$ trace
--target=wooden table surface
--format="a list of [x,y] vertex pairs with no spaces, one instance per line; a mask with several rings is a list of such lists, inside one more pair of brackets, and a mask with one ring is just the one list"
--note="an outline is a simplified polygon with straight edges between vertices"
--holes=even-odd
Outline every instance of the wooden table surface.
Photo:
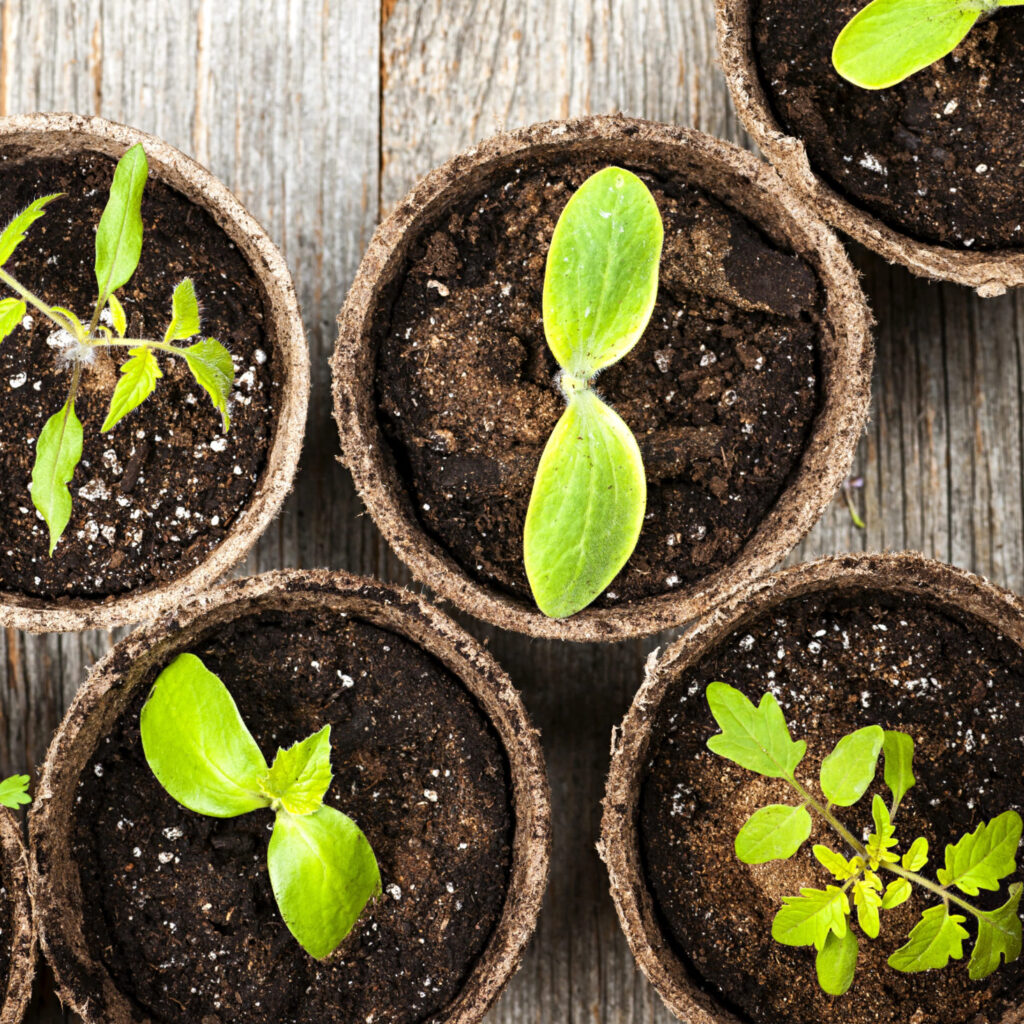
[[[350,478],[335,462],[339,441],[330,414],[328,357],[335,339],[335,317],[375,224],[418,177],[464,147],[504,127],[584,113],[617,111],[689,125],[745,145],[716,61],[712,0],[0,0],[0,114],[56,109],[94,113],[155,133],[197,158],[231,187],[281,247],[294,275],[308,335],[314,382],[306,444],[295,493],[243,568],[247,573],[285,566],[341,568],[403,582],[409,577],[365,515]],[[837,500],[790,561],[838,551],[913,548],[979,572],[1011,588],[1024,591],[1024,424],[1021,413],[1024,309],[1020,295],[982,301],[958,287],[929,285],[861,250],[853,252],[878,322],[874,410],[853,470],[865,483],[857,497],[868,526],[858,531]],[[640,681],[644,658],[657,641],[583,647],[531,641],[468,622],[510,673],[543,735],[553,792],[555,833],[551,882],[536,936],[521,971],[487,1019],[492,1022],[635,1024],[672,1019],[637,970],[620,932],[594,845],[610,735]],[[118,636],[99,632],[36,638],[9,629],[0,639],[0,770],[26,770],[39,763],[63,710],[92,665]],[[36,1023],[62,1019],[46,975],[31,1018]]]

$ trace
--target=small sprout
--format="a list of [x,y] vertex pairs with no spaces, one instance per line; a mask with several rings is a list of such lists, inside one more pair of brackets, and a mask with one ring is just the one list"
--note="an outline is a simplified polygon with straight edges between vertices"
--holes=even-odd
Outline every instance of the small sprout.
[[[192,281],[186,278],[174,288],[170,322],[162,341],[146,338],[127,338],[127,315],[115,292],[131,279],[139,263],[143,243],[142,198],[149,166],[141,143],[127,150],[116,166],[108,200],[97,228],[95,242],[95,272],[98,295],[88,325],[66,306],[48,304],[21,284],[4,266],[34,222],[44,215],[45,207],[61,194],[54,194],[37,199],[11,221],[0,235],[0,283],[18,296],[0,299],[0,343],[20,325],[30,305],[69,336],[69,346],[62,352],[71,364],[72,372],[68,396],[61,410],[49,418],[38,436],[31,485],[31,499],[49,528],[51,557],[70,520],[73,505],[69,485],[82,456],[84,431],[75,411],[83,370],[92,360],[93,349],[99,346],[120,346],[129,348],[129,357],[120,368],[120,373],[101,432],[109,431],[150,396],[163,374],[157,358],[157,352],[183,359],[222,417],[224,432],[229,430],[228,401],[235,377],[230,353],[212,337],[183,348],[172,343],[195,337],[200,331],[199,308]],[[100,322],[106,309],[114,331]]]
[[844,480],[841,486],[841,491],[852,522],[857,529],[866,530],[866,523],[858,511],[854,500],[853,491],[863,487],[864,481],[862,477],[851,478]]
[[27,793],[30,779],[29,775],[13,775],[0,782],[0,805],[15,810],[31,802],[31,796]]
[[280,913],[293,936],[311,956],[321,960],[330,955],[353,929],[368,902],[381,894],[381,880],[376,858],[364,834],[350,818],[322,802],[331,782],[329,726],[286,749],[280,749],[269,767],[225,685],[195,655],[181,654],[160,674],[141,713],[141,738],[147,762],[162,787],[185,808],[207,816],[227,818],[264,808],[274,810],[275,820],[268,848],[268,872]]
[[[842,738],[820,766],[818,783],[825,800],[819,800],[795,775],[807,749],[804,741],[794,741],[776,698],[767,692],[757,708],[737,689],[717,681],[706,688],[708,704],[721,732],[708,739],[708,749],[755,773],[789,783],[799,802],[793,805],[775,804],[757,810],[739,830],[734,847],[739,860],[753,865],[792,857],[811,835],[811,810],[828,824],[848,850],[848,856],[817,843],[812,849],[814,857],[836,882],[823,888],[802,887],[799,896],[786,896],[772,923],[772,937],[782,945],[814,947],[818,984],[828,995],[844,995],[853,983],[859,945],[851,919],[855,909],[858,929],[869,941],[879,936],[881,914],[907,901],[915,887],[941,902],[925,910],[904,944],[888,957],[889,966],[904,973],[944,968],[951,959],[961,959],[969,932],[964,926],[970,914],[978,928],[967,971],[971,980],[981,980],[1022,954],[1022,928],[1019,912],[1022,883],[1009,884],[1006,903],[992,912],[979,909],[953,891],[976,897],[981,889],[999,891],[1001,880],[1015,872],[1023,821],[1016,811],[1007,811],[945,847],[943,864],[935,882],[918,873],[929,861],[928,841],[918,836],[901,856],[893,820],[904,797],[916,782],[912,769],[914,743],[910,735],[869,725]],[[875,780],[880,753],[884,760],[883,778],[893,800],[889,803],[876,793],[872,799],[872,830],[864,843],[837,818],[832,808],[854,806]]]
[[833,64],[840,75],[853,84],[866,89],[877,90],[891,87],[953,52],[980,19],[1000,8],[1024,4],[1024,0],[873,0],[847,23],[834,44],[832,55]]
[[611,166],[591,176],[568,201],[557,223],[547,259],[543,295],[544,328],[548,344],[562,371],[558,380],[568,406],[548,439],[536,473],[524,529],[524,563],[535,601],[545,615],[564,618],[585,608],[608,586],[632,554],[638,540],[646,506],[646,479],[639,447],[627,424],[592,389],[593,378],[602,370],[624,357],[642,336],[655,306],[663,233],[662,220],[655,201],[641,180],[626,170]]

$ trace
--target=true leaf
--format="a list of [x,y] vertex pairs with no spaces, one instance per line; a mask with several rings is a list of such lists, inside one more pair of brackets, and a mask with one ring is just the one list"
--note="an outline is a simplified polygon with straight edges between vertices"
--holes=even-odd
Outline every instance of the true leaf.
[[12,298],[0,299],[0,342],[7,338],[21,322],[26,313],[26,302]]
[[231,817],[270,805],[270,799],[262,792],[261,783],[269,770],[262,753],[239,714],[238,708],[224,684],[193,654],[180,654],[160,674],[141,712],[141,734],[143,749],[150,768],[171,797],[194,812],[215,817]]
[[659,264],[663,239],[663,225],[656,203],[644,183],[631,172],[611,166],[591,176],[570,199],[556,225],[547,259],[543,293],[543,315],[546,340],[560,366],[583,381],[629,352],[643,334],[653,310],[657,294]]
[[31,803],[31,798],[27,791],[30,780],[29,775],[13,775],[0,782],[0,805],[16,810],[19,806]]
[[888,910],[900,905],[908,899],[912,893],[912,888],[910,883],[904,878],[897,878],[887,886],[882,897],[881,908]]
[[746,696],[730,685],[720,682],[713,682],[707,687],[706,696],[711,712],[722,732],[710,738],[707,743],[709,749],[747,769],[769,778],[790,778],[806,752],[806,742],[792,740],[782,711],[774,695],[766,692],[756,708]]
[[263,784],[265,792],[280,803],[291,814],[303,815],[313,813],[321,805],[332,778],[330,762],[330,726],[326,725],[316,733],[286,749],[279,750]]
[[899,731],[885,730],[883,744],[884,770],[884,780],[893,795],[893,814],[908,790],[916,784],[912,769],[912,762],[914,750],[914,743],[912,737]]
[[902,866],[906,869],[912,871],[918,871],[927,863],[929,846],[927,838],[922,837],[917,837],[902,858]]
[[49,552],[51,556],[71,517],[72,500],[68,485],[82,456],[83,438],[82,426],[76,414],[73,402],[69,401],[60,411],[49,418],[40,433],[37,442],[36,458],[32,469],[31,494],[33,504],[43,517],[49,529]]
[[809,837],[812,826],[811,818],[805,807],[776,804],[764,807],[755,812],[742,827],[735,840],[735,852],[741,863],[758,864],[777,859],[789,859]]
[[73,331],[83,336],[87,333],[84,325],[78,316],[70,309],[61,305],[52,305],[51,310],[67,320],[71,326]]
[[0,235],[0,266],[4,265],[24,238],[31,225],[43,215],[46,205],[64,193],[56,193],[37,199],[13,218]]
[[841,938],[848,928],[846,918],[850,908],[847,896],[837,887],[829,885],[826,890],[802,887],[800,896],[784,898],[783,905],[774,917],[771,937],[781,944],[793,946],[813,945],[816,949],[821,950],[830,931]]
[[112,322],[114,329],[119,337],[124,337],[127,329],[127,319],[125,311],[121,303],[114,294],[108,296],[107,303],[110,309]]
[[879,908],[882,903],[882,898],[871,883],[861,878],[854,885],[854,901],[857,911],[859,926],[866,936],[873,939],[877,938],[880,929]]
[[884,731],[876,725],[860,729],[840,739],[832,751],[822,762],[820,773],[820,782],[823,793],[830,802],[839,806],[851,806],[861,798],[874,778],[878,755],[883,745]]
[[920,920],[910,933],[907,942],[888,957],[888,965],[902,972],[910,973],[946,967],[950,959],[960,959],[963,954],[963,941],[969,937],[962,925],[966,918],[960,915],[950,914],[945,905],[940,904],[924,911]]
[[378,866],[369,842],[355,823],[334,808],[322,805],[314,814],[299,816],[280,811],[276,817],[268,852],[268,864],[271,883],[281,914],[292,934],[308,953],[319,960],[328,956],[351,931],[369,900],[381,893],[381,881]]
[[969,975],[972,980],[980,980],[987,977],[997,969],[1003,960],[1007,963],[1013,962],[1020,956],[1022,948],[1022,928],[1019,912],[1022,889],[1021,883],[1015,883],[1009,887],[1010,899],[1004,904],[992,912],[978,912],[978,934],[969,963]]
[[858,873],[859,868],[853,865],[848,859],[820,844],[815,844],[812,848],[813,855],[838,881],[845,881]]
[[143,345],[130,350],[130,357],[120,368],[120,377],[114,390],[107,416],[101,428],[101,432],[107,432],[129,413],[141,404],[154,391],[157,379],[163,376],[153,352],[148,346]]
[[200,331],[200,315],[192,279],[185,278],[175,287],[172,298],[172,318],[165,335],[165,341],[183,340],[192,337]]
[[136,143],[124,153],[116,166],[108,200],[97,228],[95,243],[96,252],[95,271],[100,299],[105,302],[110,294],[128,282],[137,267],[141,253],[143,234],[141,211],[142,196],[148,173],[148,164],[142,145]]
[[829,995],[840,996],[846,993],[851,986],[855,972],[858,953],[858,941],[852,930],[848,928],[842,936],[838,936],[833,932],[829,932],[821,949],[816,955],[816,973],[820,987]]
[[888,809],[884,801],[879,795],[875,794],[872,801],[872,813],[875,830],[869,837],[867,848],[868,857],[872,868],[877,868],[879,863],[886,862],[894,863],[899,860],[899,856],[891,850],[897,845]]
[[557,618],[571,615],[590,604],[613,580],[632,553],[641,530],[646,503],[646,479],[637,441],[621,418],[591,390],[575,391],[547,442],[538,467],[527,512],[524,534],[524,564],[536,604],[545,615]]
[[208,338],[181,350],[195,379],[208,393],[216,409],[222,414],[224,433],[230,429],[230,418],[227,406],[234,380],[234,367],[230,354],[225,347],[213,338]]
[[964,836],[955,844],[946,845],[945,854],[945,866],[936,872],[938,880],[943,886],[954,885],[968,895],[977,895],[980,889],[997,890],[1001,879],[1013,872],[1016,867],[1016,852],[1021,838],[1022,822],[1020,815],[1014,811],[1007,811],[986,823],[981,823],[974,832]]

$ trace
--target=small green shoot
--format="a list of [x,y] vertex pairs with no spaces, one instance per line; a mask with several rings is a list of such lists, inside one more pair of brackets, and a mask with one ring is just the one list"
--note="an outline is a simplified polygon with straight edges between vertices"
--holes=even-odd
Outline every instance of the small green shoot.
[[[804,741],[794,741],[776,698],[767,692],[756,707],[738,690],[720,681],[707,686],[707,702],[721,731],[707,740],[709,749],[752,772],[788,783],[797,798],[797,804],[774,804],[757,810],[739,830],[734,852],[742,863],[755,864],[792,857],[810,837],[813,811],[829,825],[847,849],[845,855],[818,843],[811,853],[834,880],[823,888],[802,887],[798,896],[785,897],[772,923],[772,937],[782,945],[814,947],[818,984],[828,995],[843,995],[853,983],[859,946],[851,919],[855,910],[859,932],[869,940],[879,937],[881,914],[907,901],[916,887],[938,903],[924,910],[905,943],[888,957],[889,966],[900,972],[915,972],[946,967],[951,959],[960,959],[971,933],[963,926],[971,916],[977,929],[968,969],[970,979],[981,980],[1022,954],[1021,882],[1008,885],[1006,901],[997,910],[982,911],[957,893],[976,897],[981,889],[999,891],[1001,880],[1016,872],[1016,855],[1022,832],[1022,819],[1016,811],[1006,811],[945,847],[943,864],[933,881],[919,873],[929,859],[928,840],[918,836],[901,855],[893,821],[904,797],[916,782],[912,768],[914,744],[910,735],[869,725],[842,738],[820,765],[818,783],[823,799],[816,797],[795,775],[807,749]],[[864,842],[842,824],[832,808],[853,806],[862,799],[876,777],[879,754],[884,760],[883,778],[892,798],[889,803],[874,794],[871,809],[873,828]]]
[[30,780],[29,775],[14,775],[0,781],[0,805],[16,811],[21,806],[31,803],[31,796],[27,793]]
[[[69,393],[61,409],[47,420],[38,437],[31,484],[32,501],[48,526],[51,557],[70,520],[72,511],[71,481],[83,454],[83,429],[75,408],[83,374],[99,346],[128,347],[130,357],[120,366],[120,373],[101,432],[108,432],[152,394],[162,373],[156,353],[184,359],[198,384],[207,391],[216,410],[221,413],[225,433],[229,428],[228,402],[235,375],[230,353],[213,338],[202,339],[185,348],[172,343],[197,336],[200,330],[199,308],[192,281],[186,278],[174,288],[170,324],[162,340],[127,337],[127,315],[115,293],[132,278],[141,257],[143,240],[142,199],[149,166],[141,143],[127,150],[117,164],[107,203],[98,225],[95,242],[95,270],[97,297],[88,326],[66,306],[48,304],[19,282],[4,266],[57,193],[37,199],[11,221],[0,235],[0,283],[17,296],[0,299],[0,343],[20,325],[30,306],[51,322],[60,333],[55,340],[71,370]],[[110,326],[102,321],[107,312]]]
[[885,89],[895,85],[953,52],[980,19],[1002,7],[1023,5],[1024,0],[873,0],[847,23],[834,44],[832,55],[833,64],[840,75],[853,84],[869,90]]
[[535,477],[524,529],[524,563],[535,601],[545,615],[558,618],[572,615],[589,605],[617,575],[636,547],[646,506],[646,479],[639,447],[627,424],[592,390],[593,379],[603,369],[623,358],[641,338],[655,306],[663,233],[662,219],[652,195],[638,176],[617,167],[609,167],[589,177],[568,202],[557,223],[547,259],[543,295],[543,320],[548,344],[560,367],[559,384],[568,405],[546,444]]
[[178,803],[199,814],[226,819],[267,807],[276,813],[268,850],[269,877],[280,912],[292,935],[310,955],[320,960],[330,955],[353,929],[368,902],[381,894],[381,879],[376,859],[367,838],[350,818],[322,802],[332,780],[329,726],[286,749],[280,749],[269,767],[225,685],[195,655],[181,654],[161,672],[141,713],[141,737],[146,760],[160,784]]

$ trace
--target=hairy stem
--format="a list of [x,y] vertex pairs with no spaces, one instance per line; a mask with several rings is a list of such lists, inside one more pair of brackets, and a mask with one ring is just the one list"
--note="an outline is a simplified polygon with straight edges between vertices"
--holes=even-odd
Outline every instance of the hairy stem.
[[68,320],[40,299],[25,287],[6,271],[0,268],[0,280],[30,305],[61,329],[65,330],[77,338],[78,334],[74,325]]
[[112,338],[91,336],[85,340],[88,346],[109,345],[128,347],[134,347],[145,346],[163,351],[178,356],[184,357],[184,350],[180,349],[169,343],[143,338]]

